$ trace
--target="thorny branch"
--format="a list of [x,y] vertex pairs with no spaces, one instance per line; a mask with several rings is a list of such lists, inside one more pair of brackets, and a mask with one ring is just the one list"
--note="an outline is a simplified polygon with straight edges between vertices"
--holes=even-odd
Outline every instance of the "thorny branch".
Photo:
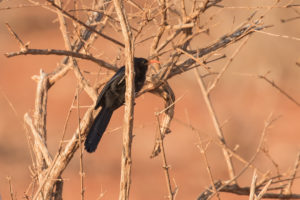
[[133,134],[133,118],[134,108],[133,108],[135,96],[135,83],[134,85],[135,76],[133,63],[134,55],[134,50],[133,37],[125,10],[123,0],[114,0],[114,4],[117,15],[119,19],[122,32],[125,43],[125,55],[126,59],[125,76],[126,85],[125,98],[125,109],[123,131],[123,142],[121,166],[120,191],[119,196],[119,200],[129,200],[129,195],[131,183],[131,173],[132,159],[131,154]]
[[281,88],[273,81],[268,79],[266,76],[262,75],[258,75],[258,79],[259,78],[265,81],[275,88],[282,94],[286,97],[291,101],[297,105],[299,107],[300,107],[300,103],[294,98],[286,92]]
[[[206,104],[213,122],[217,135],[219,139],[223,144],[225,147],[226,143],[223,132],[221,128],[220,123],[216,115],[215,109],[214,108],[211,102],[210,96],[203,80],[199,74],[199,73],[196,68],[195,70],[195,74],[197,78],[198,83],[200,87]],[[231,179],[234,178],[235,174],[235,171],[233,165],[231,156],[227,150],[225,149],[227,148],[222,148],[223,152],[227,165],[229,175]]]
[[5,54],[8,58],[21,55],[55,55],[73,57],[88,60],[94,62],[102,67],[104,67],[110,70],[116,71],[118,68],[106,62],[91,55],[79,53],[77,52],[65,50],[46,49],[28,49],[27,47],[27,49],[16,52]]

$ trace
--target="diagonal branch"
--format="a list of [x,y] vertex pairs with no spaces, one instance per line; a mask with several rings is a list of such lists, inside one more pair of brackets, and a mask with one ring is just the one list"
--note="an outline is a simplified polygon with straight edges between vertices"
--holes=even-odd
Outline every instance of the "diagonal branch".
[[125,45],[118,41],[100,32],[99,32],[92,27],[86,24],[72,15],[68,13],[68,12],[63,9],[52,0],[47,0],[53,7],[61,11],[62,14],[67,17],[71,19],[75,22],[82,26],[83,26],[88,30],[95,33],[100,36],[118,45],[122,47],[125,47]]
[[275,88],[276,89],[287,98],[299,107],[300,107],[300,102],[299,102],[294,98],[286,92],[281,88],[273,81],[268,79],[266,76],[262,75],[258,75],[258,79],[259,78],[265,81]]
[[[215,111],[213,106],[211,102],[210,96],[208,92],[204,82],[202,78],[197,70],[198,69],[194,69],[195,75],[196,77],[202,93],[211,118],[213,122],[213,124],[220,141],[226,146],[225,138],[223,133]],[[222,148],[223,153],[225,158],[226,164],[227,162],[228,171],[230,178],[232,179],[236,176],[233,174],[235,174],[230,153],[225,149],[227,148]]]

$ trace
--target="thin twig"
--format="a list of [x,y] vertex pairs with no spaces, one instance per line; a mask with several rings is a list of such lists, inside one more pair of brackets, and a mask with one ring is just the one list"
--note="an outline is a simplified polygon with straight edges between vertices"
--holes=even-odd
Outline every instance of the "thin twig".
[[299,107],[300,107],[300,103],[291,96],[277,85],[274,81],[268,79],[266,76],[262,75],[257,75],[257,77],[264,80],[276,89],[282,94],[294,103]]
[[[200,76],[198,71],[196,70],[198,69],[194,69],[195,75],[196,77],[202,93],[211,118],[218,137],[221,142],[225,145],[226,145],[224,135],[220,126],[220,124],[217,118],[216,113],[210,99],[209,93],[208,93],[201,76]],[[233,165],[232,163],[231,156],[229,153],[226,149],[227,148],[222,148],[223,153],[224,155],[228,170],[229,176],[232,180],[235,176]]]
[[12,200],[16,199],[14,197],[14,193],[11,181],[11,177],[7,177],[8,182],[9,186],[10,197],[11,199]]
[[201,154],[203,158],[203,160],[205,164],[207,172],[209,176],[210,182],[213,189],[213,192],[215,192],[217,196],[218,199],[220,200],[219,192],[217,190],[214,184],[214,181],[210,165],[209,165],[206,153],[206,149],[203,147],[203,143],[199,132],[196,133],[198,133],[199,141],[199,145],[196,147],[198,147]]
[[265,186],[257,196],[257,200],[258,200],[262,199],[264,195],[267,191],[272,182],[272,179],[270,179]]
[[216,86],[220,79],[223,75],[224,73],[232,62],[233,60],[241,50],[244,45],[246,44],[249,39],[250,36],[247,36],[243,42],[236,48],[234,52],[231,56],[227,61],[226,63],[218,74],[216,78],[215,78],[213,82],[207,89],[207,93],[210,93]]
[[296,41],[300,41],[300,38],[286,35],[283,35],[271,33],[259,30],[256,31],[256,32],[271,36],[276,37],[287,39],[295,40]]
[[5,23],[5,24],[9,31],[18,42],[20,46],[21,51],[22,50],[26,50],[28,48],[28,44],[25,45],[20,38],[13,30],[8,23]]
[[58,149],[58,153],[61,152],[63,145],[64,138],[66,133],[67,125],[69,121],[73,106],[77,96],[76,94],[77,92],[77,87],[75,93],[75,94],[68,112],[66,118],[63,128],[62,134],[60,142]]
[[[238,179],[249,167],[254,161],[256,158],[258,154],[261,150],[265,137],[267,131],[270,127],[277,119],[277,118],[272,119],[272,114],[270,114],[264,124],[264,125],[259,142],[258,147],[257,145],[256,151],[252,157],[244,167],[237,173],[233,179],[231,179],[224,184],[224,185],[219,187],[218,191],[223,191],[222,189],[229,185],[237,185],[235,184],[234,184],[236,179]],[[215,194],[213,192],[210,196],[211,199]]]
[[[80,191],[81,196],[81,200],[82,200],[86,199],[84,197],[85,192],[84,185],[84,177],[85,175],[83,165],[83,152],[82,141],[81,134],[79,134],[79,143],[80,159],[79,166],[80,164],[80,172],[79,170],[80,177],[80,181],[81,193]],[[77,110],[78,124],[79,132],[80,130],[80,116],[79,99],[79,84],[77,84],[76,96],[77,102]]]
[[156,117],[158,125],[159,139],[159,144],[160,146],[162,159],[163,163],[163,167],[166,180],[167,184],[168,194],[168,199],[170,200],[174,200],[175,194],[173,191],[170,179],[169,168],[170,168],[167,162],[164,146],[164,137],[161,131],[159,116],[158,112],[157,114],[156,112]]
[[[220,140],[216,138],[211,136],[211,135],[206,134],[206,136],[208,136],[212,142],[222,148],[226,148],[226,149],[231,155],[244,164],[248,164],[248,161],[247,161],[242,157],[235,152],[235,151],[230,149],[227,145],[225,147],[224,145]],[[175,118],[174,120],[185,126],[193,131],[195,131],[200,134],[201,131],[190,124],[186,124],[186,123],[180,120]],[[255,167],[251,164],[250,163],[249,167],[254,169]],[[262,174],[264,173],[258,169],[257,170],[258,172]]]
[[55,8],[61,11],[62,14],[67,17],[71,19],[80,25],[84,26],[84,27],[90,31],[91,31],[112,42],[122,47],[126,47],[122,43],[100,32],[99,32],[93,28],[94,27],[89,26],[83,22],[73,16],[66,11],[59,7],[55,2],[51,0],[47,0],[47,2],[48,2]]

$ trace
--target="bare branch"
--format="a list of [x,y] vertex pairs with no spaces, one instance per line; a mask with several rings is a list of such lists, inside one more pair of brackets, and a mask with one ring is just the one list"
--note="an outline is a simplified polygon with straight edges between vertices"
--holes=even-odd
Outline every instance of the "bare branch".
[[241,49],[247,42],[249,38],[249,36],[247,36],[247,37],[234,52],[230,58],[228,60],[217,76],[214,80],[212,84],[208,87],[207,92],[208,93],[209,93],[215,88],[216,84],[217,84],[224,73],[229,66],[230,64],[233,60],[235,56],[239,53]]
[[[225,147],[226,143],[225,140],[224,135],[219,122],[217,118],[216,113],[210,99],[210,97],[206,87],[196,68],[195,70],[195,75],[197,79],[199,85],[201,89],[202,94],[206,104],[209,111],[210,116],[212,119],[214,127],[216,131],[217,135],[219,139],[224,145]],[[228,170],[229,175],[232,180],[235,176],[234,174],[235,174],[230,153],[225,149],[227,148],[222,148],[223,153],[224,155]]]
[[21,55],[51,55],[68,56],[89,60],[96,63],[97,64],[110,70],[117,71],[118,69],[118,68],[106,62],[91,55],[85,54],[80,53],[66,50],[46,49],[33,49],[27,48],[27,49],[16,52],[8,53],[5,54],[8,58]]
[[169,167],[170,168],[167,162],[165,150],[164,145],[164,136],[162,132],[161,131],[159,116],[159,113],[156,113],[156,117],[158,124],[158,129],[159,133],[158,140],[159,146],[162,153],[161,154],[163,163],[163,167],[166,180],[168,192],[168,199],[173,200],[174,200],[175,195],[177,190],[175,190],[173,191],[170,179]]
[[21,51],[22,50],[26,50],[28,45],[29,44],[24,44],[22,40],[20,38],[12,29],[8,23],[5,23],[5,24],[9,31],[18,42],[20,46]]
[[50,166],[52,162],[52,159],[50,153],[49,153],[47,148],[43,139],[40,135],[40,134],[36,129],[33,124],[32,120],[29,116],[27,112],[24,116],[24,119],[25,121],[31,129],[33,135],[35,139],[36,144],[34,145],[37,146],[33,149],[35,149],[35,152],[41,152],[42,156],[43,156],[42,159],[46,159],[45,160],[48,166]]
[[258,75],[258,78],[260,78],[264,80],[276,89],[282,94],[286,97],[291,101],[297,105],[299,107],[300,107],[300,103],[291,96],[288,94],[276,84],[275,83],[274,81],[269,80],[266,76],[262,75]]
[[133,134],[132,136],[133,122],[133,115],[134,111],[133,107],[135,95],[134,74],[133,58],[134,56],[134,48],[131,30],[124,7],[122,0],[114,0],[115,7],[120,23],[122,30],[123,36],[125,43],[125,55],[126,59],[125,76],[126,85],[125,98],[125,106],[123,136],[122,161],[121,159],[121,174],[120,187],[119,200],[125,200],[129,199],[129,194],[131,182],[131,166],[132,162],[131,153]]
[[61,11],[62,14],[67,17],[73,20],[80,25],[85,27],[88,30],[95,33],[100,36],[118,45],[122,47],[125,47],[124,44],[100,32],[99,32],[92,27],[88,25],[71,15],[66,11],[59,7],[55,2],[51,0],[47,0],[47,2],[48,2],[55,8]]

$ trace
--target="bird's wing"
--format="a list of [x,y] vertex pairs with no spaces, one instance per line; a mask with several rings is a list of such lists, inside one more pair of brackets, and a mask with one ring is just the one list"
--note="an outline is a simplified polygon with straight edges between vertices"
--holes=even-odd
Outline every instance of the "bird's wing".
[[114,81],[121,82],[124,78],[125,72],[125,68],[124,66],[120,68],[106,84],[101,91],[98,97],[95,107],[95,109],[99,108],[100,106],[101,101],[103,96],[109,88]]

